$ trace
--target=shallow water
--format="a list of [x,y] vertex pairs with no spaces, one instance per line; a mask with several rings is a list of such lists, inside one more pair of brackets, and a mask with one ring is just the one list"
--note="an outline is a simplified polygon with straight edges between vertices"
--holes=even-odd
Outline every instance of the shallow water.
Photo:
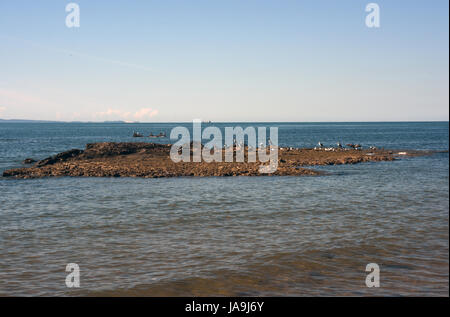
[[[448,152],[430,156],[409,158],[396,161],[353,165],[319,167],[330,174],[317,177],[232,177],[149,179],[119,178],[60,178],[25,180],[0,179],[0,295],[276,295],[419,295],[448,296],[448,267],[449,163]],[[25,157],[41,158],[72,148],[83,148],[86,143],[104,141],[137,141],[129,137],[133,130],[149,133],[169,132],[175,124],[24,124],[0,123],[0,170],[18,166]],[[270,123],[261,126],[279,126],[279,142],[281,146],[314,146],[319,140],[330,145],[338,141],[390,148],[448,150],[448,123],[352,123],[288,124]],[[66,263],[78,263],[81,271],[81,288],[72,290],[65,286]],[[380,288],[367,288],[365,267],[369,262],[380,265]]]

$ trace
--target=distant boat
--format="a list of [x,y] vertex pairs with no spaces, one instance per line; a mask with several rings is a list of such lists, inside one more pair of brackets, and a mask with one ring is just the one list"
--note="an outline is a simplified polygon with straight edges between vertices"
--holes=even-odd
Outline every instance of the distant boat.
[[133,137],[144,137],[144,135],[140,134],[142,133],[137,132],[133,132]]
[[165,132],[161,132],[157,135],[153,135],[153,133],[149,133],[151,134],[147,137],[158,138],[162,138],[166,137],[166,133]]

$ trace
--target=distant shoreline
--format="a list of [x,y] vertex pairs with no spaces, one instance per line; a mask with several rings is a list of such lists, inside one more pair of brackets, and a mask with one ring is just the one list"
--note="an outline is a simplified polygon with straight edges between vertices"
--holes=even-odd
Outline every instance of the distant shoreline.
[[[420,120],[414,121],[415,120],[411,121],[221,121],[203,122],[203,124],[215,124],[238,123],[279,123],[283,124],[296,123],[308,124],[343,123],[449,123],[449,120]],[[41,120],[15,119],[0,119],[0,123],[67,123],[90,124],[99,124],[103,123],[110,124],[179,124],[192,124],[192,121],[183,121],[149,122],[144,122],[134,121],[132,122],[116,120],[118,121],[63,121]]]
[[37,120],[17,119],[0,119],[0,123],[125,123],[129,124],[132,123],[139,123],[141,122],[136,122],[116,121],[101,121],[97,122],[93,121],[61,121],[41,120]]

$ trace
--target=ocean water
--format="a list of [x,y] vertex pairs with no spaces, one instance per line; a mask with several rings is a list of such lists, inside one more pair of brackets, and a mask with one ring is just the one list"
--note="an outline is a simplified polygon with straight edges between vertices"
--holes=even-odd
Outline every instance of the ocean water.
[[[124,178],[57,178],[22,180],[0,178],[0,295],[80,295],[207,296],[211,295],[279,296],[412,295],[449,296],[449,157],[447,151],[428,156],[408,158],[392,162],[320,167],[328,175],[309,177],[227,177],[146,179]],[[332,146],[338,141],[396,149],[448,150],[449,122],[415,123],[313,123],[217,124],[217,126],[278,126],[280,146],[313,147],[319,141]],[[135,130],[146,134],[170,131],[176,124],[68,123],[0,123],[0,173],[5,169],[22,166],[20,161],[29,157],[39,159],[73,148],[84,148],[86,143],[106,141],[137,141],[130,137]],[[80,268],[80,288],[67,288],[65,267],[68,263],[77,263]],[[367,263],[377,263],[380,268],[380,288],[368,288],[365,283]],[[136,140],[169,143],[168,139],[146,139]]]

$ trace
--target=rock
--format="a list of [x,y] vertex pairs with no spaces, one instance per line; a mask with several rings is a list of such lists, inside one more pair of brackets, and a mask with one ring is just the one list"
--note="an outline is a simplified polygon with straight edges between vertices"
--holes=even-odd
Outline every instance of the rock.
[[[196,176],[200,177],[209,176],[268,176],[259,172],[261,162],[214,162],[210,163],[204,162],[173,162],[170,157],[170,145],[141,142],[122,143],[105,142],[101,143],[87,144],[86,149],[82,150],[75,149],[52,156],[40,161],[30,167],[8,170],[3,172],[3,177],[28,178],[52,177],[63,176],[106,177],[163,177]],[[392,151],[378,150],[370,150],[371,155],[367,155],[369,150],[362,150],[348,149],[344,151],[315,151],[311,149],[293,149],[289,151],[280,151],[279,160],[280,164],[275,172],[268,175],[319,175],[323,173],[299,166],[346,164],[354,164],[372,161],[388,161],[396,159]],[[425,155],[430,153],[415,151],[413,155]],[[400,157],[411,156],[412,151],[408,151],[407,155],[403,155]],[[221,153],[223,160],[225,151]]]
[[83,151],[78,149],[73,149],[68,151],[60,153],[37,162],[36,166],[38,167],[42,167],[48,165],[54,164],[58,162],[62,162],[79,155],[84,152]]
[[22,164],[26,164],[26,165],[35,163],[37,161],[31,158],[26,158],[23,162],[22,160]]

